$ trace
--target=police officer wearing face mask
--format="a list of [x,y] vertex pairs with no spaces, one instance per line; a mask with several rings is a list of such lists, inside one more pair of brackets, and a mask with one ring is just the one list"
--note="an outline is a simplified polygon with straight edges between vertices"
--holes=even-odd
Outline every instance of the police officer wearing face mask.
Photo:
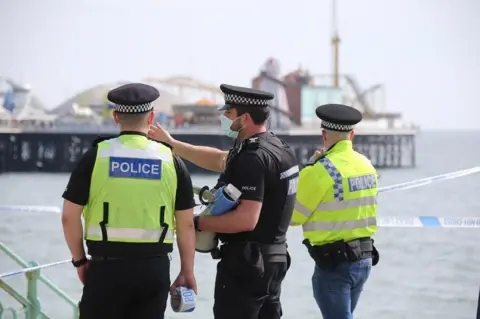
[[175,140],[160,126],[151,127],[150,138],[170,144],[175,153],[203,168],[221,173],[217,187],[231,183],[242,192],[239,205],[235,209],[220,216],[195,216],[195,226],[197,230],[217,233],[222,245],[220,250],[215,289],[214,319],[274,319],[281,318],[282,314],[280,299],[281,284],[290,265],[286,244],[286,234],[293,212],[299,169],[295,156],[291,148],[272,133],[266,131],[265,124],[269,115],[269,104],[274,94],[258,90],[222,84],[220,88],[224,94],[225,105],[218,109],[224,112],[221,118],[222,129],[227,136],[235,139],[235,146],[228,152],[209,147],[192,145]]

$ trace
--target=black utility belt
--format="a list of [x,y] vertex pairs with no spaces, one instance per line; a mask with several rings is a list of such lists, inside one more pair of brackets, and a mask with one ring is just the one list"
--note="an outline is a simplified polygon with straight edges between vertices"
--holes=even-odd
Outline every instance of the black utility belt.
[[88,254],[93,256],[123,259],[140,258],[163,256],[173,251],[173,244],[167,243],[138,243],[116,242],[108,242],[87,240]]
[[251,242],[225,242],[216,251],[212,252],[212,259],[219,259],[224,258],[229,256],[240,255],[248,256],[253,255],[261,255],[266,261],[275,262],[283,262],[286,260],[287,252],[287,246],[285,243],[281,244],[266,244]]
[[149,259],[162,258],[169,257],[168,253],[163,253],[163,254],[147,256],[124,257],[120,257],[100,256],[91,256],[90,259],[92,261],[111,261],[130,260],[140,260]]
[[231,265],[233,268],[251,273],[261,277],[264,275],[265,269],[265,263],[289,263],[288,259],[287,244],[263,244],[251,242],[238,242],[230,243],[224,243],[220,248],[216,256],[212,252],[212,257],[215,259],[222,259],[222,263],[226,265]]
[[315,262],[320,268],[334,270],[340,263],[347,262],[354,262],[359,260],[373,257],[374,248],[373,245],[373,240],[369,238],[362,238],[346,242],[342,240],[319,246],[312,246],[307,239],[302,242],[306,245],[310,255]]

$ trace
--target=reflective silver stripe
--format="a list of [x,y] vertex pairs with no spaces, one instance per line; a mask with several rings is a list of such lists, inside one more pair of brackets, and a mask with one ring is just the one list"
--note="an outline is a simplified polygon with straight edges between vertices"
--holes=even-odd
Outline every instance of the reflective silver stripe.
[[280,179],[284,179],[289,177],[299,172],[299,167],[300,166],[296,165],[285,171],[280,174]]
[[294,205],[294,209],[303,215],[304,217],[309,218],[310,216],[313,212],[309,210],[306,206],[302,205],[298,200],[296,200]]
[[[159,240],[162,234],[163,229],[148,229],[126,228],[111,228],[107,227],[107,237],[111,239],[122,239],[155,240]],[[87,231],[87,236],[102,237],[102,232],[100,226],[88,226]],[[172,231],[168,231],[166,235],[165,240],[173,240],[173,236]]]
[[369,218],[358,220],[352,221],[330,222],[326,222],[314,221],[303,224],[303,231],[335,231],[350,230],[372,226],[376,225],[376,217],[369,217]]
[[343,179],[341,173],[339,172],[335,166],[328,158],[324,157],[323,157],[318,160],[321,164],[322,164],[329,174],[333,180],[334,182],[333,188],[334,190],[334,198],[341,201],[344,199],[344,194],[343,183],[342,185]]
[[99,158],[116,157],[136,158],[153,159],[159,159],[165,162],[171,162],[171,158],[170,154],[161,151],[158,144],[154,143],[150,143],[145,149],[132,148],[128,148],[124,146],[121,142],[116,139],[112,139],[112,140],[105,141],[111,145],[112,145],[112,148],[103,148],[99,149],[98,154]]
[[347,200],[339,201],[324,202],[320,203],[316,209],[316,211],[335,211],[353,208],[358,208],[363,206],[372,205],[377,205],[377,196],[371,196],[369,197],[365,197]]

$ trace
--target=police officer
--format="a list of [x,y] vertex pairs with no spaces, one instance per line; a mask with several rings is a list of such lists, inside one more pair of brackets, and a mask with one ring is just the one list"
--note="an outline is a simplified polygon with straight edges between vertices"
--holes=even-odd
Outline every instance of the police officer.
[[281,285],[290,263],[286,245],[286,232],[289,225],[294,204],[299,169],[294,153],[288,145],[266,129],[265,124],[269,115],[269,104],[274,96],[270,93],[262,91],[222,84],[220,88],[224,94],[225,105],[219,108],[223,113],[220,121],[225,134],[235,139],[235,147],[228,153],[214,148],[192,145],[175,140],[160,126],[153,127],[150,133],[152,138],[171,144],[175,153],[203,168],[222,173],[217,187],[231,183],[242,192],[239,206],[232,211],[220,216],[209,216],[195,217],[195,226],[198,231],[216,232],[223,243],[217,268],[214,298],[214,318],[219,319],[275,319],[283,316],[280,301]]
[[330,104],[317,107],[316,114],[321,120],[324,151],[310,161],[300,173],[294,212],[292,218],[292,225],[303,225],[304,243],[315,262],[315,269],[312,279],[313,293],[324,319],[350,319],[359,299],[363,287],[369,276],[372,265],[372,255],[374,266],[378,261],[378,253],[374,247],[371,237],[376,231],[377,189],[377,172],[369,160],[364,156],[352,149],[353,126],[361,121],[362,115],[357,109],[343,105]]
[[[182,269],[174,285],[181,285],[196,289],[193,271],[195,240],[194,226],[192,221],[194,202],[191,178],[182,160],[171,153],[170,148],[147,138],[147,133],[154,117],[152,102],[160,96],[157,89],[148,85],[132,83],[116,88],[108,93],[108,100],[114,104],[113,118],[120,127],[120,135],[95,141],[94,147],[85,153],[72,173],[63,197],[64,203],[62,222],[67,245],[72,255],[72,262],[84,287],[79,306],[81,319],[153,318],[164,318],[170,285],[169,254],[173,248],[174,224],[176,228]],[[82,240],[83,235],[81,219],[82,211],[84,218],[85,238],[91,260],[87,261]]]

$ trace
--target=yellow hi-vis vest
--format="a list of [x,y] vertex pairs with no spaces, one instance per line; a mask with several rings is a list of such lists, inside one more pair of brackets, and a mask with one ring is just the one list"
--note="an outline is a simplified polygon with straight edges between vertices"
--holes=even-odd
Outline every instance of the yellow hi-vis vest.
[[304,238],[309,240],[312,245],[322,245],[340,240],[350,241],[359,238],[372,236],[376,231],[376,218],[378,186],[377,172],[369,160],[361,154],[353,150],[351,141],[340,141],[315,162],[307,166],[300,172],[295,206],[291,226],[303,225]]
[[144,135],[122,135],[116,138],[103,141],[98,144],[97,156],[92,176],[89,200],[83,211],[85,223],[85,239],[91,241],[102,241],[102,226],[105,222],[104,209],[104,203],[108,203],[108,212],[107,221],[104,229],[108,242],[141,243],[159,243],[162,236],[164,244],[173,244],[174,231],[173,218],[177,185],[176,171],[171,150],[166,146],[156,142],[148,140]]

